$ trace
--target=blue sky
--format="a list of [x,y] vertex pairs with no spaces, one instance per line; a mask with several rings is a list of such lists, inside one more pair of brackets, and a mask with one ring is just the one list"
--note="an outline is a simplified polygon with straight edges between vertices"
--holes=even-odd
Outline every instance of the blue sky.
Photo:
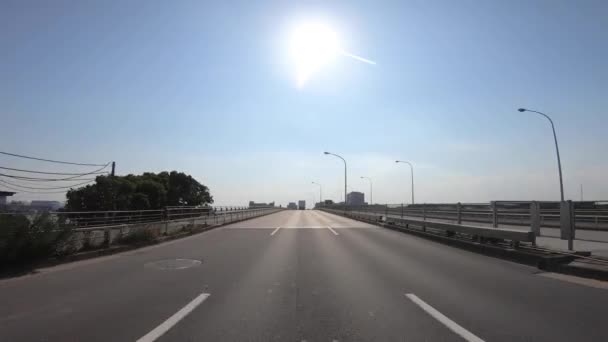
[[[393,164],[395,159],[409,160],[416,165],[416,197],[419,202],[476,202],[505,199],[553,200],[559,198],[556,163],[550,126],[544,118],[515,110],[522,106],[549,113],[555,121],[562,155],[566,197],[579,199],[579,184],[584,186],[586,199],[608,199],[608,167],[606,129],[608,122],[608,1],[323,1],[313,2],[259,1],[3,1],[0,5],[0,100],[1,127],[0,150],[57,159],[96,163],[116,160],[118,174],[175,169],[189,173],[211,188],[218,205],[243,204],[249,200],[285,202],[300,199],[312,200],[317,188],[310,181],[323,183],[325,198],[339,199],[343,182],[341,160],[321,154],[325,149],[343,155],[349,162],[350,187],[367,192],[367,185],[359,176],[373,177],[375,202],[399,203],[410,199],[408,166]],[[287,51],[289,31],[295,22],[307,19],[323,19],[339,32],[344,49],[378,62],[374,67],[345,57],[332,62],[298,89]],[[0,166],[28,166],[40,169],[48,166],[1,157]],[[15,199],[33,199],[40,195],[20,194]],[[42,197],[63,198],[61,194]]]

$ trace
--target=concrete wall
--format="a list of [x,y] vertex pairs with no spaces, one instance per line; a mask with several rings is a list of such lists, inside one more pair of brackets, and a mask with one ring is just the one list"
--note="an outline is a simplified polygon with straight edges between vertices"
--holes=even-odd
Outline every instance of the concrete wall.
[[120,239],[128,236],[138,231],[145,230],[151,232],[153,236],[170,235],[190,231],[196,228],[201,228],[207,226],[218,225],[251,218],[283,210],[278,208],[268,208],[266,209],[257,209],[232,212],[219,213],[215,215],[184,219],[147,223],[129,224],[101,227],[76,229],[72,235],[68,244],[65,248],[74,251],[78,251],[82,249],[87,245],[91,248],[98,248],[103,247],[109,235],[109,245],[119,243]]

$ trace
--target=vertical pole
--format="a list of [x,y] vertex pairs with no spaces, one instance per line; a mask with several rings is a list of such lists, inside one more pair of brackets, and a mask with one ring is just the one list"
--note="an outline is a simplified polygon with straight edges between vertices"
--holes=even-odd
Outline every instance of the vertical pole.
[[414,197],[414,173],[413,166],[410,162],[409,164],[411,169],[411,197],[412,205],[415,204]]
[[540,206],[538,202],[534,201],[530,203],[530,217],[531,231],[534,233],[535,237],[539,237],[541,233],[540,228],[541,224],[540,213]]
[[496,202],[494,200],[491,204],[492,214],[492,223],[494,228],[498,227],[498,219]]
[[462,207],[460,202],[458,202],[457,205],[457,224],[461,224],[462,222],[462,211],[461,207]]
[[345,184],[344,191],[344,197],[345,211],[346,213],[347,197],[347,167],[346,162],[343,158],[345,169],[344,174],[345,172],[344,180]]
[[583,197],[583,184],[580,184],[580,201],[582,202],[584,200]]
[[168,235],[168,227],[169,221],[168,223],[169,218],[168,215],[168,211],[167,207],[164,207],[163,210],[162,216],[165,223],[165,235]]
[[111,200],[112,210],[116,210],[115,196],[114,187],[115,167],[115,163],[113,160],[111,167],[110,181],[111,191]]
[[404,205],[402,202],[401,207],[401,218],[405,217],[404,216]]
[[[426,205],[424,202],[422,205],[423,221],[426,221]],[[423,231],[426,231],[426,223],[423,223]]]
[[424,221],[426,221],[426,206],[425,202],[422,206],[423,218]]
[[562,175],[561,159],[560,158],[558,143],[554,125],[552,120],[547,116],[545,115],[549,120],[551,124],[554,137],[555,144],[557,157],[559,173],[560,189],[560,194],[562,203],[564,200],[563,182]]
[[373,204],[373,188],[372,181],[370,178],[370,204]]

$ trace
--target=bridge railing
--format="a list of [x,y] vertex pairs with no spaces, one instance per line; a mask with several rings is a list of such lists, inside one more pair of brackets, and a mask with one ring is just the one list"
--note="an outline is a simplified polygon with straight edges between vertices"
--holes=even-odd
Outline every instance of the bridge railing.
[[[425,217],[431,219],[437,219],[455,222],[466,222],[486,224],[494,227],[503,226],[530,226],[532,222],[532,213],[531,209],[532,201],[497,201],[488,203],[463,203],[406,205],[398,204],[351,206],[334,205],[327,208],[342,210],[380,213],[395,217]],[[582,230],[608,230],[608,207],[601,202],[594,208],[589,208],[589,202],[574,202],[574,215],[576,228]],[[540,227],[560,228],[560,215],[559,202],[534,202],[539,204]]]
[[69,248],[73,252],[85,249],[94,249],[124,243],[130,239],[134,241],[139,233],[151,238],[173,235],[179,233],[190,233],[198,229],[252,218],[272,213],[283,209],[274,207],[249,208],[245,207],[167,207],[160,210],[99,211],[63,212],[64,211],[50,212],[61,228],[70,228],[72,233],[65,248]]
[[444,235],[448,237],[461,236],[465,236],[479,242],[490,240],[503,243],[508,242],[513,248],[518,247],[521,242],[534,244],[536,240],[536,236],[534,232],[527,230],[504,228],[498,228],[486,226],[476,225],[457,220],[452,222],[452,220],[428,218],[424,212],[422,217],[407,215],[398,215],[392,214],[390,209],[387,205],[383,212],[375,210],[364,211],[359,208],[344,208],[340,209],[327,207],[320,209],[328,212],[360,220],[376,223],[384,224],[391,228],[400,227],[407,230]]
[[171,220],[189,219],[200,217],[207,217],[227,215],[231,215],[235,213],[253,210],[246,207],[230,206],[209,206],[199,207],[177,206],[169,206],[162,209],[152,210],[128,210],[106,211],[55,211],[51,212],[62,224],[69,225],[75,228],[90,228],[102,226],[132,224],[147,223]]

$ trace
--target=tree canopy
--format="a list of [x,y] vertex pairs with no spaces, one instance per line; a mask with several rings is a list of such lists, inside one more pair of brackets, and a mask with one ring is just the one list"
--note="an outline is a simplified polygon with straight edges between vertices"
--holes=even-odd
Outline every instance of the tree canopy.
[[153,173],[144,173],[140,175],[112,176],[98,176],[95,183],[76,189],[71,189],[66,193],[67,200],[65,209],[69,211],[102,210],[134,210],[159,209],[165,206],[199,206],[213,203],[213,198],[210,194],[209,189],[189,175],[175,171],[168,172],[164,171],[157,174]]

